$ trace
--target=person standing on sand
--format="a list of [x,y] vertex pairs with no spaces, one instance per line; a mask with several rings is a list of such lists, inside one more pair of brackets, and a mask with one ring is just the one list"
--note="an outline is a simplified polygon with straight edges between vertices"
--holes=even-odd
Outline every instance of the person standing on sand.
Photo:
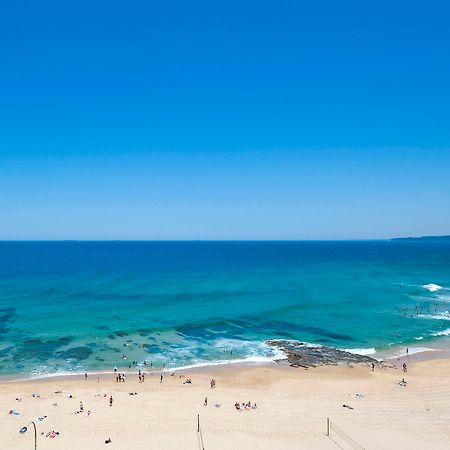
[[374,371],[375,367],[375,365],[372,361],[372,371]]
[[161,374],[160,377],[160,383],[162,383],[163,379],[163,374]]
[[87,380],[88,376],[87,371],[85,374],[85,380]]
[[207,396],[206,398],[205,396],[204,405],[205,406],[207,406],[208,402]]
[[112,407],[113,403],[113,398],[111,394],[109,401],[109,406]]

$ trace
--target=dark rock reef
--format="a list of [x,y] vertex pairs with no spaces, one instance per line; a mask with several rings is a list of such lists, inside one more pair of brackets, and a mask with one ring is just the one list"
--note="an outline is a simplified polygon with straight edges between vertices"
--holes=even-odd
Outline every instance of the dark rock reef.
[[321,346],[315,346],[297,341],[275,340],[270,340],[265,343],[271,346],[276,347],[286,354],[288,362],[290,366],[307,368],[328,365],[342,365],[346,366],[363,365],[370,367],[374,364],[378,366],[381,363],[375,359],[368,356],[360,355],[355,354],[329,347]]

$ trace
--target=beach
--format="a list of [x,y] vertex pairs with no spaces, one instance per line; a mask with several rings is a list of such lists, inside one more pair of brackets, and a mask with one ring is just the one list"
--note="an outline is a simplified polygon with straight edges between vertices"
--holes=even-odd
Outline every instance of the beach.
[[[450,415],[449,274],[450,246],[383,241],[374,242],[0,242],[0,415],[0,449],[33,449],[33,425],[20,435],[19,430],[33,421],[37,424],[38,449],[129,449],[134,447],[160,449],[282,449],[385,448],[431,449],[448,448]],[[126,375],[126,382],[117,382],[113,368]],[[145,382],[139,382],[138,370],[145,374]]]
[[[163,449],[202,449],[214,449],[246,448],[257,449],[322,449],[353,448],[333,428],[327,437],[327,417],[364,449],[390,448],[433,449],[448,449],[450,412],[450,360],[421,358],[416,355],[407,358],[407,374],[402,371],[403,360],[395,360],[374,369],[367,365],[349,367],[327,366],[307,369],[290,367],[286,363],[227,365],[186,370],[147,373],[144,382],[140,383],[136,371],[128,372],[125,382],[117,382],[114,373],[79,375],[17,381],[2,381],[0,385],[0,400],[2,419],[0,423],[1,449],[33,449],[33,430],[31,425],[26,434],[20,434],[19,429],[33,419],[37,425],[39,449],[129,449],[133,447]],[[197,414],[200,419],[201,434],[197,432]],[[403,377],[407,382],[406,386],[398,385]],[[216,387],[211,389],[210,380],[216,380]],[[10,409],[20,414],[7,414]],[[79,412],[82,401],[84,412]],[[52,431],[60,433],[47,436]],[[114,401],[110,407],[110,395]]]

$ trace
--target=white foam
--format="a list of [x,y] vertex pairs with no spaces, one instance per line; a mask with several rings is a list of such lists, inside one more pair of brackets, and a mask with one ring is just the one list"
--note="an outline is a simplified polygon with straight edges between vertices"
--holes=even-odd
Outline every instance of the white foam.
[[419,336],[421,337],[416,337],[413,339],[418,340],[423,340],[423,336]]
[[368,355],[372,355],[376,353],[376,352],[375,348],[371,347],[373,348],[362,348],[348,349],[344,349],[345,352],[356,354],[365,356]]
[[427,290],[431,292],[436,292],[442,289],[443,289],[443,287],[439,285],[432,283],[424,285],[422,287]]
[[420,314],[416,316],[419,318],[425,319],[444,320],[450,320],[450,313],[447,311],[444,312],[435,314],[428,314],[430,315],[424,314]]
[[[239,353],[244,355],[240,358],[226,359],[205,360],[201,359],[193,360],[190,364],[184,365],[171,366],[170,360],[166,366],[165,371],[175,371],[212,366],[218,366],[232,364],[255,363],[273,363],[278,360],[287,359],[286,354],[279,349],[268,345],[262,341],[245,341],[236,339],[220,338],[214,341],[215,348],[223,349],[237,355]],[[190,349],[178,349],[187,355],[191,355]]]
[[432,332],[432,336],[450,336],[450,328],[448,328],[448,329],[433,333]]
[[[438,351],[435,349],[423,347],[409,347],[408,350],[408,355],[412,355],[414,354],[421,353],[429,351]],[[404,357],[407,355],[406,351],[406,347],[400,350],[396,353],[388,357],[390,358],[387,359],[391,359]]]
[[428,351],[436,351],[438,350],[424,347],[417,347],[415,348],[409,348],[408,353],[409,355],[413,354],[420,353]]

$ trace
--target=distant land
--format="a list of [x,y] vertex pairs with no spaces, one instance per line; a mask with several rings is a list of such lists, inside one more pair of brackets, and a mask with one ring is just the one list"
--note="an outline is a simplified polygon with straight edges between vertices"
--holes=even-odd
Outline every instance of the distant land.
[[450,242],[450,235],[445,235],[443,236],[430,236],[414,237],[410,237],[394,238],[390,240],[392,241],[399,241],[420,242]]

